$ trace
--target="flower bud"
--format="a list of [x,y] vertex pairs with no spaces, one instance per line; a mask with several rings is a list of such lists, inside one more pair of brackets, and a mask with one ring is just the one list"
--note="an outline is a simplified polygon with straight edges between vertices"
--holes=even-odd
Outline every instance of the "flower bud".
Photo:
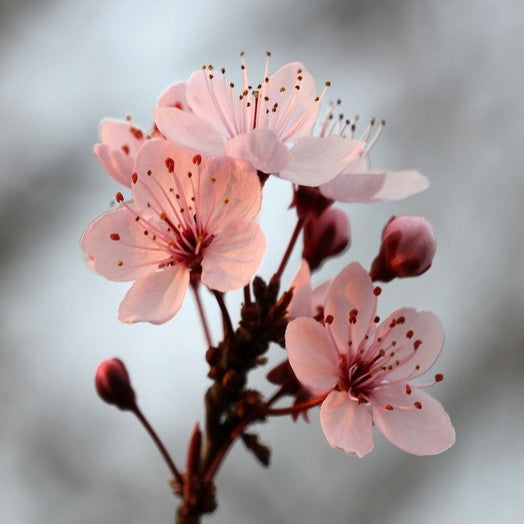
[[98,367],[95,378],[95,387],[100,397],[106,402],[114,405],[123,410],[130,410],[136,407],[135,393],[131,385],[127,371],[122,361],[117,358],[111,358],[103,361]]
[[412,216],[393,216],[383,229],[381,244],[379,253],[372,264],[370,275],[373,281],[380,280],[386,282],[398,277],[404,277],[417,276],[427,271],[430,267],[436,251],[436,237],[430,224],[424,217]]
[[337,255],[346,249],[350,244],[350,226],[349,221],[345,213],[335,208],[327,208],[318,216],[310,215],[304,226],[304,247],[302,256],[308,263],[311,270],[315,270],[328,258]]
[[304,218],[311,215],[319,216],[322,212],[333,204],[333,200],[325,197],[321,194],[320,190],[316,187],[298,186],[294,192],[292,201],[289,208],[295,207],[297,212],[297,217]]

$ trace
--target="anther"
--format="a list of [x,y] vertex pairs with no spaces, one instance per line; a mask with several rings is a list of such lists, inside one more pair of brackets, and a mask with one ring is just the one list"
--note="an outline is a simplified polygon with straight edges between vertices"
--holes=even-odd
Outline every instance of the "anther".
[[130,150],[128,145],[122,145],[121,148],[124,153],[124,154],[129,155],[130,151]]
[[376,286],[373,291],[375,296],[379,296],[380,295],[382,291],[381,287],[377,286]]
[[444,375],[442,373],[439,373],[435,374],[434,378],[436,383],[443,381],[444,379]]
[[115,196],[115,199],[117,203],[124,201],[124,198],[121,192],[117,192]]
[[406,384],[405,389],[406,394],[409,395],[412,393],[412,389],[409,384]]
[[167,168],[169,173],[173,173],[174,171],[175,162],[174,161],[172,158],[169,157],[165,159],[165,164]]
[[422,341],[420,340],[416,340],[413,345],[414,346],[414,350],[416,351],[422,343]]
[[422,403],[419,401],[415,401],[413,405],[418,409],[422,409]]
[[138,174],[135,172],[134,172],[131,177],[133,183],[136,184],[138,179]]
[[117,233],[113,233],[109,235],[110,239],[116,241],[120,240],[120,235]]
[[333,315],[327,315],[325,318],[325,323],[329,325],[332,324],[332,323],[334,319]]
[[202,160],[202,158],[200,154],[196,154],[198,155],[194,155],[192,160],[194,165],[200,165]]
[[410,330],[406,332],[406,338],[411,339],[413,337],[414,333],[414,331],[412,330]]
[[390,404],[386,404],[388,405],[384,406],[384,409],[389,411],[393,411],[394,409],[394,407]]

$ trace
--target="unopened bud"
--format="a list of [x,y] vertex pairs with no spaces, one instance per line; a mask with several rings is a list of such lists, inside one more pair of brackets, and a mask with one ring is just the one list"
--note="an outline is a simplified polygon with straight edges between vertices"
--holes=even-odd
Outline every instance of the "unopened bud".
[[383,230],[380,250],[372,265],[370,273],[372,280],[389,281],[397,277],[408,277],[420,275],[430,268],[436,251],[436,237],[430,224],[424,217],[414,216],[392,217]]
[[294,193],[290,208],[296,207],[297,217],[304,218],[313,215],[318,216],[326,209],[333,204],[333,200],[330,199],[323,196],[317,187],[298,186]]
[[311,270],[315,270],[328,258],[337,255],[346,249],[350,244],[350,225],[346,214],[340,210],[330,207],[325,210],[318,216],[310,215],[304,226],[304,247],[302,256],[308,263]]
[[114,405],[123,410],[130,410],[136,407],[135,393],[131,385],[127,371],[122,361],[117,358],[111,358],[103,361],[98,367],[95,378],[95,383],[96,389],[100,397],[106,402]]

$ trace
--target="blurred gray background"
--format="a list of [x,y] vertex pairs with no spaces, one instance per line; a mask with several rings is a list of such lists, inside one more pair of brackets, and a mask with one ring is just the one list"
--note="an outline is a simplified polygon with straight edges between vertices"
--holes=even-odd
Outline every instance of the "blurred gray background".
[[[402,453],[376,434],[376,451],[363,459],[343,455],[327,446],[315,411],[310,425],[279,419],[259,427],[262,438],[274,448],[271,469],[263,470],[239,444],[233,450],[218,478],[220,509],[208,522],[229,523],[519,523],[524,512],[521,482],[524,464],[523,236],[522,231],[523,165],[524,4],[519,1],[245,1],[53,1],[5,0],[0,3],[0,269],[1,273],[0,350],[0,521],[6,524],[61,523],[172,523],[176,503],[167,486],[167,470],[140,426],[131,416],[102,404],[93,390],[93,375],[99,360],[116,354],[126,361],[142,406],[180,464],[192,423],[203,418],[202,396],[207,386],[204,348],[191,295],[178,316],[165,326],[119,324],[115,315],[128,285],[111,283],[87,270],[77,241],[89,221],[108,208],[117,188],[90,153],[101,117],[131,115],[147,129],[156,97],[171,81],[184,80],[203,63],[212,63],[238,73],[238,51],[245,50],[252,75],[262,74],[265,49],[272,50],[272,70],[291,59],[302,59],[320,86],[330,79],[332,98],[342,97],[342,110],[366,120],[375,115],[388,121],[373,156],[375,167],[415,167],[430,177],[432,185],[427,192],[398,203],[346,206],[352,223],[353,247],[342,259],[327,263],[317,281],[332,276],[351,259],[368,265],[376,252],[383,223],[394,213],[425,214],[434,224],[440,244],[434,267],[424,277],[383,286],[381,315],[405,304],[435,311],[442,319],[448,336],[437,370],[447,379],[431,391],[447,408],[457,431],[457,444],[443,455],[422,459]],[[267,186],[261,223],[268,233],[269,254],[260,271],[266,278],[275,270],[293,224],[293,213],[284,211],[290,195],[289,185],[276,179]],[[216,304],[206,301],[217,335]],[[295,256],[285,275],[288,282],[299,263]],[[270,360],[278,363],[284,352],[273,347]],[[241,298],[235,294],[229,300],[234,311]]]

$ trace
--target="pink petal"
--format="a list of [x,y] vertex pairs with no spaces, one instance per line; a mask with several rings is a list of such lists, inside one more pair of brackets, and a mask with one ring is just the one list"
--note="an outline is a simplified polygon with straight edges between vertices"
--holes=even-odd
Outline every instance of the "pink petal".
[[[267,84],[263,84],[261,95],[269,97],[268,108],[276,102],[278,103],[278,111],[275,118],[271,118],[270,128],[276,131],[283,141],[292,141],[310,134],[319,110],[319,103],[315,101],[317,93],[313,77],[301,62],[291,62],[283,66],[270,76]],[[298,80],[299,75],[303,80]],[[300,89],[295,89],[298,84]],[[283,86],[285,91],[280,91]],[[264,90],[267,85],[267,91]]]
[[312,292],[312,296],[311,300],[314,314],[316,314],[319,308],[323,308],[324,306],[329,288],[333,281],[329,280],[314,288]]
[[[196,71],[188,78],[186,95],[189,106],[196,116],[207,121],[223,138],[229,138],[238,134],[239,130],[235,124],[238,120],[239,109],[238,96],[232,93],[232,89],[229,84],[225,82],[221,74],[216,74],[203,71]],[[212,78],[208,78],[211,74]]]
[[[327,294],[324,311],[325,319],[329,316],[333,317],[331,323],[328,322],[328,326],[341,352],[346,351],[351,355],[358,350],[360,343],[364,338],[374,318],[376,309],[376,297],[373,292],[373,285],[368,274],[361,265],[355,262],[345,267],[333,281]],[[353,310],[357,311],[355,323],[349,323],[348,319],[349,313]],[[353,343],[348,347],[349,341]]]
[[346,166],[360,155],[364,147],[362,143],[344,138],[332,136],[322,138],[307,136],[299,139],[291,149],[292,159],[287,168],[280,172],[280,177],[298,184],[308,186],[318,186],[330,180],[342,172]]
[[83,235],[81,241],[81,248],[89,259],[92,268],[97,272],[112,281],[125,281],[134,280],[154,271],[162,260],[166,258],[165,252],[153,250],[158,247],[154,242],[143,234],[144,227],[135,221],[135,216],[127,209],[123,207],[105,213],[93,221]]
[[127,121],[108,118],[100,122],[99,130],[100,142],[120,151],[123,146],[129,146],[129,156],[134,157],[137,152],[146,139],[145,134],[139,127],[132,123]]
[[[400,361],[400,365],[392,370],[386,379],[390,381],[399,380],[407,377],[413,378],[421,375],[433,366],[441,351],[444,339],[444,332],[441,322],[435,314],[427,311],[419,312],[411,308],[401,308],[390,315],[385,319],[375,334],[382,338],[381,347],[395,351],[394,359]],[[400,318],[405,320],[401,323],[397,323]]]
[[[427,394],[416,387],[412,387],[412,393],[407,395],[403,387],[396,386],[373,391],[373,400],[378,404],[373,407],[373,421],[388,440],[396,446],[405,451],[417,455],[434,455],[446,450],[455,443],[455,432],[447,414],[440,403]],[[395,407],[392,411],[382,409],[387,403]],[[417,410],[414,406],[413,402],[420,402],[423,408]],[[398,409],[398,405],[410,406],[414,409]]]
[[318,322],[311,318],[302,317],[294,320],[289,323],[286,330],[285,338],[289,361],[293,370],[299,381],[308,387],[324,391],[329,391],[335,387],[339,379],[339,353],[333,345],[325,328]]
[[220,228],[222,223],[237,220],[250,220],[256,217],[260,209],[262,197],[262,192],[260,182],[256,172],[248,162],[227,157],[216,157],[209,161],[201,171],[200,196],[198,203],[199,212],[203,223],[208,223],[208,228],[212,231]]
[[350,399],[347,392],[339,391],[332,391],[321,405],[320,416],[322,429],[330,445],[347,453],[355,454],[359,457],[363,457],[373,449],[372,426],[371,416],[366,406]]
[[266,248],[265,238],[257,223],[239,220],[228,224],[216,235],[211,244],[204,252],[204,257],[202,261],[202,282],[211,289],[224,292],[240,288],[246,285],[258,269]]
[[102,144],[96,144],[93,148],[94,153],[103,168],[116,182],[130,188],[131,182],[131,176],[134,160],[134,158],[121,151],[115,149],[110,146]]
[[389,201],[402,199],[427,189],[429,182],[427,178],[416,170],[404,170],[400,171],[384,171],[385,178],[382,186],[373,197],[371,201],[375,202],[380,201]]
[[220,155],[225,153],[224,141],[218,132],[211,124],[191,113],[174,108],[162,107],[158,107],[154,109],[154,117],[155,123],[162,134],[172,141],[197,151],[211,155]]
[[127,293],[120,305],[119,312],[119,318],[122,322],[131,323],[145,321],[155,324],[162,324],[169,320],[177,313],[181,306],[189,283],[189,269],[180,266],[175,268],[155,272],[136,281]]
[[157,102],[157,107],[171,107],[176,108],[183,111],[189,111],[189,109],[186,98],[186,83],[174,83],[167,87],[161,94]]
[[134,124],[127,121],[112,119],[105,119],[101,121],[99,128],[100,143],[95,145],[93,150],[97,158],[102,166],[115,181],[128,187],[130,186],[130,180],[134,158],[137,152],[145,140],[145,135],[143,131]]
[[279,172],[287,166],[291,158],[290,152],[273,131],[263,128],[258,128],[246,133],[242,134],[230,139],[226,142],[226,151],[227,155],[249,161],[256,169],[268,174]]
[[293,288],[293,296],[288,308],[288,318],[293,319],[300,317],[310,317],[314,315],[311,298],[311,293],[312,293],[310,280],[311,276],[308,263],[303,258],[299,270],[291,283],[290,288]]
[[342,173],[326,183],[320,186],[321,193],[326,197],[340,202],[357,203],[373,202],[375,196],[383,186],[386,176],[386,172],[381,173]]

